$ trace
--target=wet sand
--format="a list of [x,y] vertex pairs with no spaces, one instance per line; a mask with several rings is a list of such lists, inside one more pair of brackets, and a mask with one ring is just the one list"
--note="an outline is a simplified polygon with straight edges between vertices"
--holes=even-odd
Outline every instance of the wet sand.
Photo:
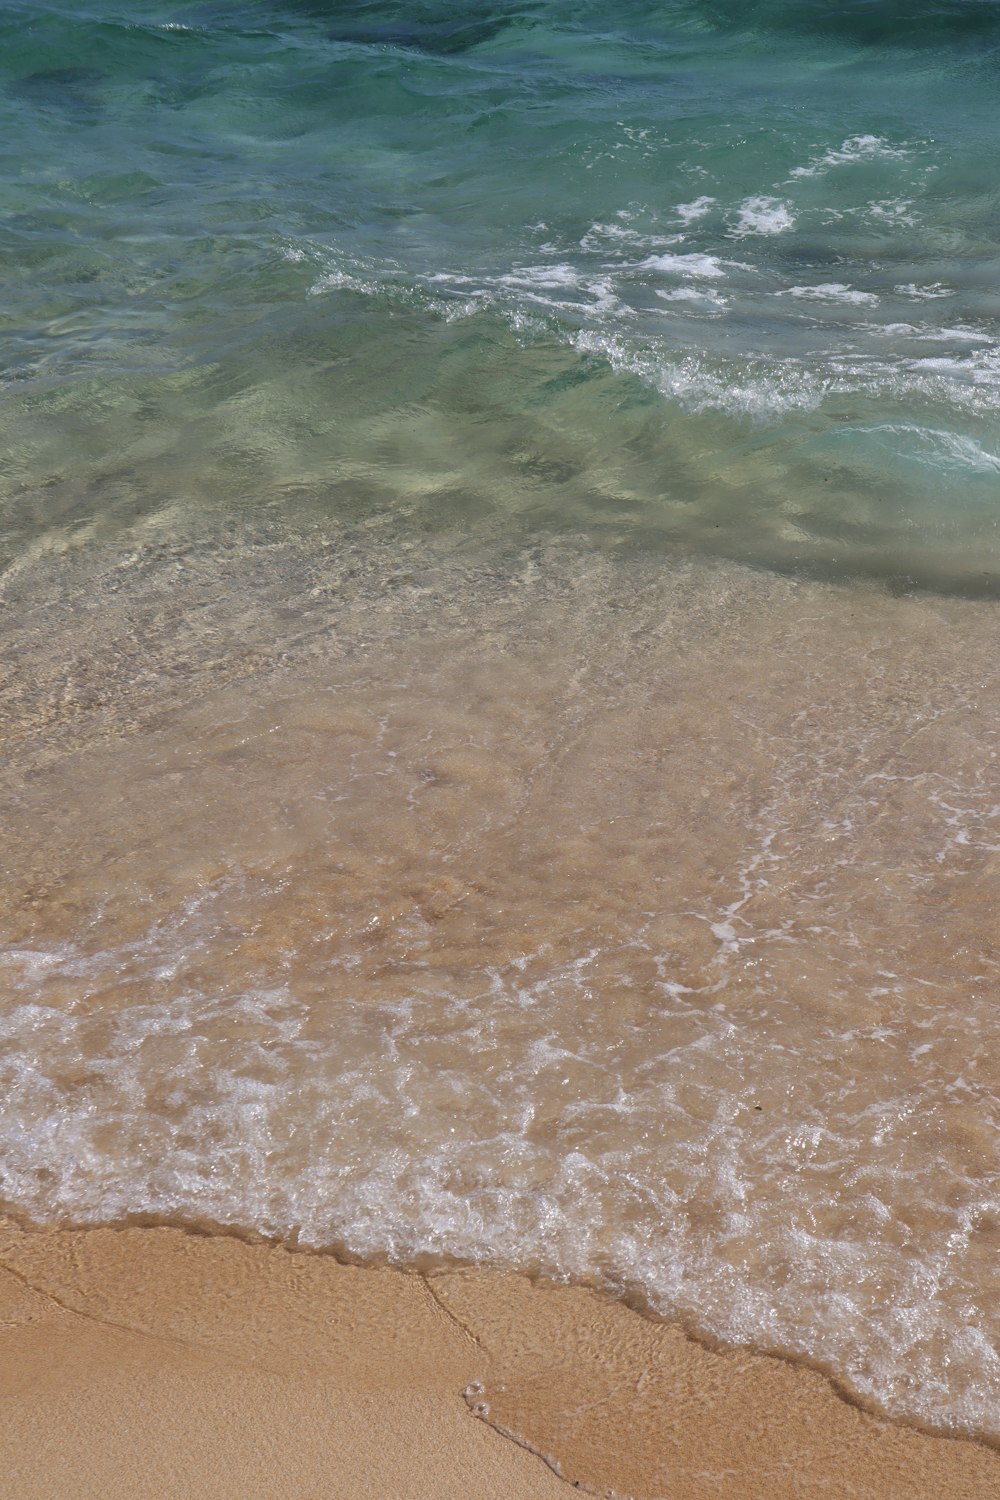
[[167,1229],[26,1232],[4,1220],[0,1224],[0,1471],[11,1500],[48,1500],[55,1495],[227,1500],[282,1495],[330,1500],[554,1500],[574,1486],[596,1494],[679,1500],[781,1500],[832,1493],[881,1500],[984,1500],[1000,1491],[1000,1454],[974,1442],[931,1436],[875,1418],[842,1400],[822,1374],[745,1352],[718,1353],[585,1289],[535,1285],[521,1277],[467,1269],[425,1275],[339,1264],[330,1257]]

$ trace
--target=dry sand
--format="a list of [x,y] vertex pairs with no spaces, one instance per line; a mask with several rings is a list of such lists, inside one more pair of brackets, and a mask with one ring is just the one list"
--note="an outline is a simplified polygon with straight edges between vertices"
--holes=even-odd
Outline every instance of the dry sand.
[[545,1500],[576,1486],[598,1493],[679,1499],[830,1496],[954,1500],[1000,1494],[1000,1454],[973,1442],[932,1436],[880,1420],[843,1401],[823,1375],[769,1357],[712,1351],[584,1289],[534,1286],[522,1277],[462,1269],[430,1276],[341,1265],[332,1258],[161,1228],[29,1232],[0,1219],[0,1493],[12,1500],[113,1497],[293,1497],[297,1500]]

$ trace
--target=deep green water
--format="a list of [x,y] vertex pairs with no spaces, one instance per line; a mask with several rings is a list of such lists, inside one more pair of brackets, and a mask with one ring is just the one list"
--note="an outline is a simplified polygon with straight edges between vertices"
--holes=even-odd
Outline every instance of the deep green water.
[[1000,196],[996,172],[1000,8],[983,0],[817,3],[447,3],[29,4],[0,6],[3,555],[9,562],[46,539],[105,539],[169,508],[174,528],[196,527],[207,512],[352,513],[398,508],[421,526],[510,534],[565,531],[617,548],[707,551],[805,572],[987,594],[999,588]]

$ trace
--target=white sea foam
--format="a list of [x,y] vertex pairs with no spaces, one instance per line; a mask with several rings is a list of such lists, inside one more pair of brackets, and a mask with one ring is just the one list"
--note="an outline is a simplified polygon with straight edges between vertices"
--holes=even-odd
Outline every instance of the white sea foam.
[[723,278],[726,274],[726,264],[719,257],[695,252],[683,254],[667,254],[648,257],[638,268],[677,275],[710,278]]
[[555,289],[581,286],[583,282],[583,274],[578,268],[566,263],[515,267],[508,273],[500,275],[496,280],[500,285],[551,288]]
[[[839,393],[863,393],[878,399],[930,401],[956,412],[995,418],[1000,391],[1000,353],[994,347],[949,357],[903,358],[895,351],[888,355],[861,356],[854,352],[832,352],[827,359],[828,376],[827,391]],[[877,325],[873,325],[873,333],[885,332]]]
[[573,334],[572,343],[579,351],[601,355],[618,372],[635,375],[665,396],[694,412],[718,409],[759,422],[791,410],[808,411],[819,407],[827,388],[801,362],[790,360],[768,364],[763,361],[746,361],[714,367],[700,355],[675,356],[666,348],[661,357],[632,343],[623,333],[586,328]]
[[917,300],[934,300],[954,296],[954,291],[939,283],[933,283],[923,286],[912,283],[896,285],[893,290],[898,294]]
[[[621,301],[610,275],[594,275],[590,271],[564,264],[517,267],[495,278],[485,289],[490,295],[509,293],[538,305],[579,314],[582,310],[604,315],[616,311],[627,317],[629,310]],[[560,298],[548,294],[573,291],[580,293],[579,299]]]
[[670,246],[681,243],[684,237],[678,233],[659,234],[640,231],[629,226],[628,222],[595,222],[580,239],[578,247],[588,253],[619,254],[630,249],[654,251],[666,249]]
[[[814,1058],[797,1051],[795,1077],[817,1068],[828,1083],[822,1113],[788,1127],[778,1100],[787,1085],[778,1025],[739,1026],[708,994],[664,981],[638,1069],[621,1073],[600,1032],[591,1045],[578,1028],[570,1045],[547,1015],[555,1002],[587,1013],[598,950],[588,949],[532,980],[537,954],[483,974],[466,998],[434,994],[419,975],[408,998],[391,1004],[364,997],[338,1006],[336,1027],[317,1030],[310,1005],[282,984],[213,997],[190,987],[172,998],[153,999],[171,937],[162,927],[125,953],[46,955],[48,972],[76,978],[79,1003],[68,1009],[27,1001],[0,1013],[0,1184],[6,1200],[36,1213],[57,1209],[82,1222],[107,1222],[132,1214],[230,1224],[405,1262],[428,1254],[517,1266],[529,1262],[563,1277],[605,1275],[642,1288],[653,1308],[690,1315],[719,1338],[796,1350],[850,1372],[855,1388],[901,1412],[994,1431],[1000,1394],[1000,1361],[988,1341],[962,1352],[968,1329],[947,1309],[963,1295],[962,1262],[953,1245],[1000,1206],[997,1184],[980,1180],[970,1207],[967,1183],[927,1172],[910,1150],[908,1114],[943,1099],[936,1032],[909,1064],[919,1096],[853,1106],[852,1049],[878,1044],[899,1051],[893,1026],[817,1034]],[[772,874],[775,852],[764,846],[746,868],[741,895],[704,921],[716,940],[719,980],[765,937],[746,914]],[[149,966],[150,1002],[91,1015],[86,992],[117,969],[135,973]],[[896,1198],[935,1205],[941,1227],[926,1231],[920,1252],[898,1234]],[[945,794],[939,808],[953,840],[968,845],[969,817]],[[827,1192],[841,1195],[849,1233],[817,1228]],[[894,1173],[864,1166],[867,1152],[895,1151]],[[978,1378],[958,1387],[941,1373],[951,1361]],[[70,1058],[86,1062],[71,1088],[60,1082]],[[660,1144],[666,1127],[672,1140],[670,1173],[665,1176]],[[755,1271],[742,1258],[745,1244],[755,1244]],[[923,1024],[917,998],[910,1005],[912,1027]],[[497,1035],[504,1036],[502,1072],[496,1069]]]
[[[487,277],[442,269],[406,283],[399,281],[394,268],[347,263],[326,269],[310,289],[313,295],[340,288],[371,296],[388,295],[452,321],[492,310],[522,337],[552,336],[552,315],[564,321],[563,338],[581,352],[599,353],[618,371],[634,375],[693,412],[718,409],[759,422],[789,411],[815,410],[827,396],[856,393],[895,400],[928,399],[977,414],[993,411],[1000,386],[1000,349],[989,328],[972,325],[866,321],[852,326],[873,342],[906,339],[952,347],[953,352],[923,355],[894,348],[876,356],[833,345],[820,360],[789,357],[780,348],[738,360],[679,353],[667,342],[667,320],[643,334],[641,320],[651,312],[636,301],[636,288],[652,290],[660,302],[697,309],[723,320],[738,303],[739,289],[724,297],[708,283],[726,280],[734,270],[754,274],[748,263],[704,252],[666,251],[635,261],[602,262],[601,270],[563,258],[538,264],[516,265]],[[770,296],[834,307],[875,308],[879,295],[842,282],[793,285]],[[328,260],[328,253],[303,251],[306,261]],[[669,277],[682,283],[671,287],[655,287],[657,277]],[[948,294],[931,284],[928,299]],[[290,246],[285,253],[297,260],[302,247]]]
[[965,376],[974,375],[974,367],[961,357],[957,356],[922,356],[922,357],[905,361],[906,368],[916,371],[939,372]]
[[867,217],[881,223],[908,226],[914,226],[917,220],[911,199],[889,199],[868,204],[865,213]]
[[708,214],[717,201],[714,197],[703,195],[690,202],[676,205],[674,211],[686,226]]
[[[627,212],[608,224],[596,222],[588,233],[608,230],[600,261],[574,258],[575,245],[541,263],[516,264],[485,274],[446,268],[405,279],[393,263],[374,264],[339,257],[332,263],[329,249],[291,241],[281,251],[292,262],[304,260],[323,271],[309,290],[313,296],[341,288],[369,296],[386,296],[452,321],[491,311],[526,339],[551,336],[555,318],[566,342],[583,351],[603,353],[614,369],[635,375],[690,410],[720,409],[758,421],[791,410],[813,410],[828,396],[856,393],[895,400],[928,399],[974,413],[989,412],[1000,388],[1000,346],[987,324],[865,321],[852,323],[851,336],[887,345],[879,355],[837,343],[837,333],[830,331],[830,346],[805,359],[786,354],[779,325],[761,320],[766,336],[757,350],[738,360],[727,350],[683,355],[669,344],[671,320],[664,316],[653,326],[647,298],[711,314],[717,327],[737,309],[749,313],[748,328],[760,317],[753,298],[870,310],[880,306],[880,294],[842,281],[798,283],[768,294],[758,282],[762,268],[708,251],[661,249],[668,240],[633,233]],[[786,223],[784,206],[775,199],[749,199],[743,205],[763,237]],[[896,294],[914,302],[933,301],[954,295],[939,283],[896,285]],[[913,340],[940,347],[937,351],[888,347],[890,340]],[[733,280],[733,291],[722,297],[708,283]],[[626,252],[653,248],[655,252],[633,261]],[[587,248],[592,256],[602,248],[595,239]],[[674,285],[656,286],[659,278],[668,278]]]
[[[969,468],[983,472],[1000,473],[1000,456],[983,448],[978,442],[966,435],[948,432],[936,434],[948,459],[958,467]],[[1000,847],[990,844],[991,849]]]
[[773,236],[784,233],[794,227],[795,219],[788,205],[779,199],[768,196],[753,196],[745,199],[739,208],[737,222],[729,231],[731,236],[741,238],[752,235]]
[[587,251],[602,247],[605,242],[620,243],[631,245],[641,242],[644,237],[637,231],[625,224],[610,222],[594,222],[579,241],[579,246]]
[[656,296],[661,299],[667,301],[708,303],[718,307],[724,307],[729,305],[729,299],[722,295],[715,287],[685,286],[669,290],[657,289]]
[[679,233],[661,234],[636,230],[623,223],[607,223],[595,222],[579,240],[579,248],[589,254],[619,257],[631,251],[639,252],[643,251],[650,252],[662,251],[683,242],[684,236]]
[[945,327],[936,327],[932,325],[923,325],[922,336],[933,341],[946,341],[955,340],[961,342],[965,341],[986,344],[994,353],[997,347],[994,333],[988,329],[960,324],[952,324]]
[[872,333],[895,337],[909,337],[926,342],[949,343],[975,343],[992,344],[992,335],[988,330],[959,324],[943,326],[927,323],[916,324],[901,322],[884,323],[872,322],[865,325]]
[[934,468],[968,471],[985,474],[1000,473],[1000,455],[987,450],[977,441],[968,435],[942,429],[932,428],[909,422],[875,424],[857,428],[858,432],[885,436],[892,440],[900,440],[909,456]]
[[309,296],[320,296],[331,290],[350,290],[366,295],[375,295],[384,290],[384,284],[378,280],[362,277],[346,270],[335,270],[323,273],[309,288]]
[[824,174],[832,168],[861,161],[882,159],[889,160],[903,159],[911,154],[912,148],[905,146],[894,146],[884,137],[867,134],[858,134],[845,139],[839,148],[828,149],[821,155],[813,159],[807,166],[795,168],[789,175],[793,178],[806,178]]
[[774,295],[781,296],[786,295],[805,300],[846,303],[856,305],[878,305],[879,299],[876,294],[861,291],[842,283],[822,283],[810,286],[795,286]]

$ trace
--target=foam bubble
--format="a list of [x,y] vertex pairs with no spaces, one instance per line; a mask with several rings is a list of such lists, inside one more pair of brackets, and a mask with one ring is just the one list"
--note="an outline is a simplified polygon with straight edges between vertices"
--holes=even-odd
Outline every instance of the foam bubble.
[[823,283],[810,286],[794,286],[783,292],[775,294],[779,296],[786,295],[800,299],[846,303],[854,305],[878,305],[879,299],[876,294],[863,292],[842,283]]
[[768,196],[753,196],[745,199],[739,208],[737,223],[729,232],[731,236],[741,238],[752,235],[775,236],[786,232],[794,227],[795,219],[787,204],[777,198]]
[[932,343],[975,343],[992,344],[992,336],[988,330],[957,324],[942,326],[924,322],[917,324],[901,322],[886,323],[871,323],[864,325],[874,333],[894,337],[909,337]]
[[954,291],[940,283],[932,283],[922,286],[912,282],[905,284],[900,284],[894,287],[894,291],[899,295],[904,296],[917,300],[934,300],[954,296]]
[[669,290],[659,289],[656,292],[657,297],[666,301],[693,302],[711,304],[721,308],[729,305],[729,299],[723,296],[716,288],[706,287],[686,286]]
[[621,222],[594,222],[579,241],[579,248],[588,253],[620,253],[628,249],[645,250],[663,249],[683,241],[683,235],[676,233],[660,234],[640,231],[629,226],[628,219]]
[[907,452],[919,461],[937,468],[950,468],[981,473],[1000,473],[1000,456],[984,448],[979,442],[967,435],[905,422],[875,424],[859,428],[859,432],[886,435],[904,440]]
[[676,205],[674,211],[686,226],[708,214],[717,201],[714,197],[703,195],[691,202]]
[[899,160],[911,155],[911,148],[891,145],[885,137],[868,134],[858,134],[845,139],[839,148],[828,149],[820,156],[813,159],[807,166],[795,168],[789,175],[793,178],[805,178],[823,175],[832,168],[867,160]]
[[[520,615],[487,665],[476,645],[460,674],[429,628],[451,577],[441,570],[425,617],[403,605],[393,650],[364,653],[348,753],[328,731],[353,701],[338,657],[335,715],[316,714],[330,662],[286,709],[238,701],[240,775],[228,816],[216,803],[230,782],[229,732],[212,751],[209,787],[227,853],[226,868],[162,874],[163,819],[151,816],[144,864],[156,898],[82,920],[78,901],[53,906],[54,937],[8,950],[0,1022],[0,1192],[27,1211],[97,1223],[133,1214],[222,1223],[407,1262],[433,1256],[533,1268],[641,1290],[650,1305],[720,1336],[810,1354],[894,1408],[955,1421],[1000,1410],[1000,1374],[987,1355],[964,1353],[962,1311],[992,1272],[996,1228],[974,1206],[995,1201],[996,1123],[981,1106],[990,1082],[990,994],[975,991],[988,952],[980,871],[947,862],[996,845],[996,797],[971,719],[954,718],[956,694],[982,695],[992,637],[963,614],[956,644],[929,675],[938,699],[898,690],[924,651],[897,647],[880,606],[867,661],[835,667],[854,635],[819,588],[791,612],[794,589],[725,575],[717,595],[644,591],[636,618],[670,629],[622,648],[629,572],[613,566],[598,602],[556,574],[564,621],[586,614],[579,635],[520,657]],[[912,924],[912,888],[932,912],[943,890],[961,909],[968,948],[952,980],[950,935]],[[233,840],[269,787],[276,851],[235,864]],[[486,641],[513,604],[504,568],[487,588],[467,584]],[[710,370],[694,361],[647,377],[676,383],[685,400],[718,399]],[[164,740],[143,745],[134,799],[172,762]],[[505,746],[498,767],[449,768],[449,752]],[[737,594],[742,645],[736,661],[717,635]],[[660,758],[678,706],[698,734]],[[106,846],[118,849],[132,822],[116,795]],[[745,368],[749,394],[728,388],[724,398],[759,402],[767,382]],[[910,877],[898,899],[878,878],[904,861]],[[711,602],[708,644],[689,624]],[[936,608],[924,641],[936,641],[946,611]],[[823,681],[821,712],[800,689]],[[588,664],[586,703],[576,689],[581,660]],[[175,749],[188,766],[191,724]],[[393,689],[369,675],[380,659]],[[526,611],[551,622],[535,596]]]
[[370,296],[375,295],[384,290],[384,284],[378,280],[364,278],[346,270],[334,270],[325,273],[317,279],[309,289],[309,296],[319,296],[331,290],[349,290]]
[[617,371],[634,375],[694,413],[714,409],[759,421],[793,410],[808,411],[818,408],[827,389],[804,366],[793,361],[772,364],[749,360],[719,368],[697,355],[678,357],[665,349],[660,357],[646,349],[631,344],[623,335],[585,328],[574,335],[571,343],[582,352],[600,354]]
[[568,263],[517,267],[508,273],[500,275],[497,280],[500,285],[551,288],[579,287],[582,283],[582,272]]
[[[906,1147],[909,1101],[881,1099],[858,1109],[851,1048],[896,1047],[894,1028],[875,1025],[816,1040],[815,1064],[828,1080],[823,1115],[790,1124],[772,1101],[783,1072],[780,1046],[759,1045],[704,995],[667,989],[640,1068],[616,1077],[603,1040],[551,1032],[545,1016],[559,990],[586,1009],[597,954],[589,952],[543,978],[503,967],[478,1002],[415,992],[397,1006],[363,1001],[340,1008],[334,1035],[316,1031],[308,1008],[284,986],[216,998],[194,993],[102,1017],[37,1005],[16,1006],[0,1023],[6,1146],[3,1191],[25,1207],[54,1201],[79,1220],[97,1222],[136,1212],[238,1224],[400,1260],[438,1253],[517,1266],[527,1257],[561,1275],[592,1276],[613,1257],[616,1275],[641,1285],[655,1307],[690,1309],[723,1338],[798,1348],[850,1368],[857,1389],[883,1399],[907,1376],[905,1410],[939,1414],[946,1395],[954,1417],[990,1427],[1000,1384],[1000,1363],[988,1343],[962,1354],[962,1321],[949,1324],[940,1302],[942,1285],[963,1296],[961,1264],[949,1262],[954,1241],[995,1210],[995,1194],[982,1183],[971,1205],[961,1183],[957,1208],[934,1197],[943,1224],[915,1256],[910,1238],[898,1239],[898,1199],[935,1190]],[[745,914],[760,885],[748,865],[746,893],[708,924],[718,943],[720,974],[762,937]],[[836,1182],[852,1232],[839,1235],[822,1194],[828,1173]],[[895,1177],[863,1168],[865,1151],[903,1151]],[[938,1348],[979,1381],[945,1391]],[[537,1034],[523,1047],[506,1028],[530,1014]],[[739,1247],[751,1242],[771,1274],[747,1270]],[[796,1207],[781,1190],[786,1180],[818,1197]],[[497,1027],[506,1038],[502,1077],[494,1087]],[[664,1178],[660,1144],[669,1129],[672,1173]],[[938,1083],[930,1052],[910,1064]],[[60,1081],[68,1058],[80,1059],[69,1091]],[[925,1110],[937,1095],[911,1078]],[[748,1115],[747,1080],[758,1080],[750,1095],[765,1107]],[[854,1353],[862,1327],[867,1354],[863,1369]],[[969,842],[957,810],[952,838]],[[448,1037],[440,1030],[441,1003],[448,1007]]]
[[867,206],[866,213],[869,218],[881,223],[910,226],[914,226],[917,220],[913,210],[912,199],[891,199],[872,203]]
[[688,253],[686,254],[667,254],[649,257],[641,263],[640,269],[647,269],[670,274],[711,278],[723,278],[726,274],[725,264],[719,257],[700,253]]

